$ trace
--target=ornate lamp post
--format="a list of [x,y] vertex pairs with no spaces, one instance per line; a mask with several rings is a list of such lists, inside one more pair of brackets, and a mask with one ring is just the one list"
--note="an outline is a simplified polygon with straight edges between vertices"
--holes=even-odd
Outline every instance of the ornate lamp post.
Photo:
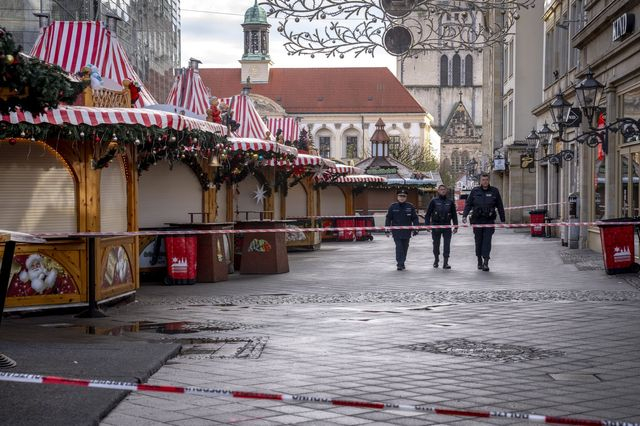
[[598,121],[600,114],[605,112],[599,106],[603,91],[605,86],[595,79],[592,70],[588,69],[586,77],[575,86],[576,96],[581,113],[586,119],[589,130],[582,133],[571,139],[563,139],[563,133],[568,124],[568,113],[573,105],[564,99],[561,93],[556,94],[550,105],[553,122],[557,127],[556,132],[545,123],[542,129],[536,131],[540,135],[550,135],[558,132],[558,138],[563,142],[576,142],[591,147],[595,147],[604,141],[608,132],[620,133],[626,141],[640,138],[640,120],[627,117],[621,117],[610,123],[598,125]]
[[[532,162],[542,162],[547,161],[548,163],[561,166],[563,161],[571,161],[575,155],[574,150],[564,149],[556,153],[548,153],[551,144],[549,139],[553,132],[546,123],[541,130],[537,131],[534,128],[525,139],[527,142],[527,152]],[[538,158],[535,158],[536,152],[540,152],[542,156]]]

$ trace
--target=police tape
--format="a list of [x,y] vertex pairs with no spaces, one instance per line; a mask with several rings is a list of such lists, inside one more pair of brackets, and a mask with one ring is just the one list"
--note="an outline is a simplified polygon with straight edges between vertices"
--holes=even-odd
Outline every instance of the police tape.
[[152,392],[195,395],[213,397],[225,397],[245,399],[275,400],[287,403],[312,403],[326,405],[378,410],[392,410],[409,411],[447,416],[483,418],[505,418],[523,420],[541,423],[586,426],[602,425],[613,426],[640,426],[640,423],[620,421],[583,419],[541,415],[528,413],[493,411],[479,411],[431,407],[423,405],[397,404],[339,399],[317,396],[251,392],[199,387],[185,387],[166,385],[155,385],[106,380],[81,379],[20,373],[12,373],[0,372],[0,381],[39,384],[61,385],[140,392]]
[[[41,238],[74,238],[97,237],[142,236],[192,236],[214,234],[244,234],[277,233],[322,232],[351,232],[374,231],[383,232],[399,230],[419,231],[437,229],[468,228],[488,228],[511,229],[523,228],[564,227],[623,226],[640,226],[640,219],[630,221],[619,221],[569,222],[539,223],[509,224],[501,223],[479,224],[437,225],[391,226],[352,226],[330,227],[300,227],[296,225],[290,228],[266,228],[205,230],[183,229],[138,231],[108,232],[49,233],[35,233],[30,235]],[[5,232],[0,229],[0,233]]]

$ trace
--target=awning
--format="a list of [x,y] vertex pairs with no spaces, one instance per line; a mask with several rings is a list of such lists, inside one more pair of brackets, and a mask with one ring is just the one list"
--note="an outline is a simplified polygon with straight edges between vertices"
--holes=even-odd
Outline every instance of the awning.
[[387,185],[396,185],[400,186],[404,185],[411,186],[436,186],[438,182],[434,179],[414,179],[410,178],[406,179],[398,178],[387,178]]
[[199,115],[206,116],[206,112],[209,107],[209,103],[210,93],[208,88],[204,84],[200,76],[198,71],[192,68],[186,68],[176,77],[173,85],[165,103],[185,109]]
[[293,147],[280,144],[275,142],[252,138],[240,138],[230,137],[228,140],[231,145],[229,149],[233,151],[261,151],[268,152],[285,153],[289,155],[298,156],[297,149]]
[[40,35],[30,53],[33,56],[47,63],[57,65],[69,73],[76,73],[89,63],[97,67],[102,77],[122,84],[123,79],[128,79],[141,85],[140,96],[136,103],[137,107],[158,103],[143,85],[142,81],[134,70],[124,50],[119,43],[118,38],[99,21],[54,21],[48,26],[42,29]]
[[364,174],[364,170],[358,167],[340,164],[335,163],[335,167],[334,167],[328,170],[328,173],[345,175],[349,175]]
[[[229,105],[233,119],[241,125],[235,133],[237,137],[245,138],[266,139],[266,135],[269,130],[267,126],[259,115],[250,97],[245,95],[238,95],[228,98],[223,98],[219,100]],[[273,133],[272,137],[276,136]]]
[[173,113],[156,110],[125,108],[97,108],[77,106],[62,106],[58,108],[39,115],[34,116],[29,112],[16,112],[0,115],[0,121],[7,122],[11,124],[26,123],[37,125],[43,124],[58,125],[66,124],[96,126],[114,124],[124,124],[173,129],[178,131],[189,130],[198,130],[225,135],[227,131],[226,127],[219,124],[187,117]]
[[278,130],[282,130],[283,134],[284,141],[291,141],[298,140],[299,136],[299,124],[298,120],[294,117],[284,117],[282,118],[269,118],[268,121],[267,126],[272,135],[275,136]]
[[330,182],[332,183],[386,183],[387,179],[381,176],[365,175],[348,175],[346,176],[342,176],[335,179]]
[[319,166],[326,169],[330,168],[335,166],[335,162],[331,160],[318,156],[306,154],[298,153],[296,158],[292,161],[282,160],[277,161],[273,160],[269,160],[268,165],[273,166],[273,165],[284,166]]

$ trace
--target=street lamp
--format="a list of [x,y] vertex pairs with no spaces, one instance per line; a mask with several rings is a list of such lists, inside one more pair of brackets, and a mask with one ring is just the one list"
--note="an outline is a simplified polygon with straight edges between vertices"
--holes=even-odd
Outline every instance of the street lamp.
[[[561,166],[563,161],[571,161],[575,155],[574,150],[564,149],[556,153],[548,153],[550,145],[551,147],[550,138],[553,132],[548,126],[546,122],[542,129],[536,132],[535,127],[526,138],[527,144],[527,149],[530,161],[537,162],[547,161],[548,163]],[[542,157],[539,158],[535,158],[536,151],[541,151]]]
[[[575,85],[576,96],[581,113],[586,118],[589,130],[585,131],[573,138],[569,139],[563,138],[564,129],[570,124],[579,124],[579,119],[570,121],[568,117],[573,105],[564,99],[561,93],[556,94],[550,105],[553,122],[557,127],[558,138],[563,142],[576,142],[593,148],[604,142],[608,130],[615,133],[620,132],[624,139],[628,141],[640,137],[640,121],[629,117],[622,117],[609,124],[598,125],[599,112],[603,112],[599,106],[603,91],[605,86],[595,79],[592,72],[589,68],[584,79]],[[555,133],[546,123],[537,133],[541,135],[549,135]]]

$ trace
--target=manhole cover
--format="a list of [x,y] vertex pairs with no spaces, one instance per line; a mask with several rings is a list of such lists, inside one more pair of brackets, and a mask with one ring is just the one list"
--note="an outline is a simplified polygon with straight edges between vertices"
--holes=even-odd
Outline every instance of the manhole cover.
[[559,351],[545,350],[533,347],[520,346],[507,344],[499,344],[484,342],[477,342],[464,339],[453,339],[451,340],[437,341],[433,343],[420,343],[402,346],[404,348],[416,351],[421,351],[455,356],[476,358],[501,362],[515,362],[546,358],[557,356],[564,356],[564,353]]
[[596,382],[601,382],[601,379],[597,375],[593,374],[568,373],[567,373],[558,373],[554,374],[548,374],[552,379],[558,381],[566,381],[587,382],[591,383]]
[[174,341],[183,345],[179,358],[184,358],[201,360],[206,359],[230,358],[251,359],[258,359],[261,355],[268,340],[268,337],[241,337],[243,338],[195,339],[176,339]]

